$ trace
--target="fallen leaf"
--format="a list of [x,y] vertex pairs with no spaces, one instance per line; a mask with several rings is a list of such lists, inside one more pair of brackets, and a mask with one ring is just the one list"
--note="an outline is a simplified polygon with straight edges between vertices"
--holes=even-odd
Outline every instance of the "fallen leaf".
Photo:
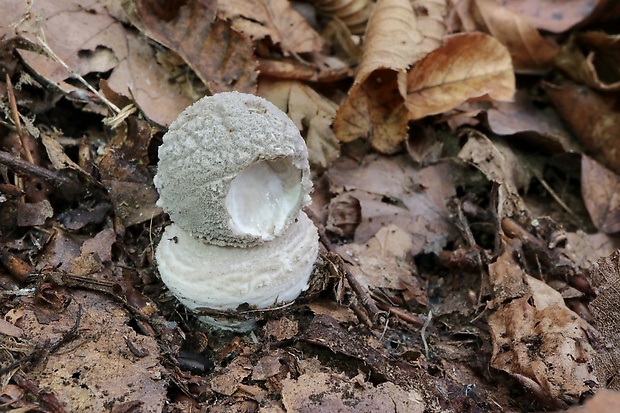
[[507,49],[495,39],[483,33],[466,33],[447,37],[443,46],[432,52],[412,67],[408,74],[404,93],[406,97],[405,103],[411,120],[447,111],[470,99],[477,98],[488,98],[501,101],[511,101],[515,90],[515,78],[510,56]]
[[209,89],[213,93],[235,90],[252,94],[256,90],[257,66],[251,41],[236,31],[226,22],[217,18],[217,1],[202,1],[180,2],[170,6],[167,10],[168,15],[161,18],[158,4],[144,0],[136,0],[133,7],[126,8],[131,21],[147,35],[180,55]]
[[620,390],[620,377],[618,373],[618,365],[620,365],[620,338],[618,334],[618,326],[620,322],[620,308],[618,307],[620,286],[620,252],[616,251],[607,257],[602,258],[588,271],[588,278],[597,295],[595,299],[588,305],[595,320],[597,328],[600,333],[599,344],[594,366],[596,375],[600,383],[613,390]]
[[447,200],[454,195],[455,191],[447,164],[438,164],[423,168],[416,168],[405,156],[390,158],[370,154],[361,165],[351,159],[343,157],[337,159],[327,172],[328,178],[334,187],[333,192],[341,192],[343,187],[351,197],[358,199],[361,209],[361,221],[355,231],[354,243],[364,244],[383,227],[393,224],[407,232],[413,242],[411,252],[414,256],[422,252],[438,252],[452,236],[454,229],[451,222],[446,204]]
[[534,104],[527,92],[521,90],[516,92],[514,102],[495,102],[493,106],[486,111],[488,127],[495,133],[499,135],[518,135],[514,137],[526,139],[538,147],[545,148],[551,152],[578,152],[579,149],[571,135],[556,112],[551,108],[541,109]]
[[526,19],[520,15],[511,11],[494,0],[473,0],[471,4],[472,12],[480,30],[487,32],[502,43],[510,53],[515,72],[531,74],[547,72],[552,66],[559,49],[557,45],[542,37],[538,31],[528,23]]
[[285,55],[316,52],[321,49],[323,42],[320,36],[297,11],[293,9],[287,0],[273,0],[269,1],[263,0],[256,1],[248,0],[230,0],[218,3],[218,15],[224,20],[232,22],[232,27],[254,41],[260,40],[269,37],[273,44],[279,45]]
[[508,147],[497,142],[493,142],[485,136],[479,133],[472,133],[459,153],[458,158],[472,165],[482,172],[488,180],[499,184],[498,190],[497,209],[499,217],[510,217],[514,215],[521,216],[525,210],[525,206],[519,193],[517,183],[521,181],[520,176],[523,172],[523,165]]
[[[493,354],[490,365],[512,375],[539,398],[548,401],[551,406],[565,406],[565,401],[572,401],[576,400],[595,385],[596,379],[592,372],[594,358],[596,353],[589,343],[587,324],[565,306],[560,293],[544,283],[527,275],[523,280],[523,288],[530,291],[526,296],[510,300],[501,306],[488,318],[493,344]],[[494,289],[502,287],[494,284]]]
[[599,230],[605,233],[614,233],[620,231],[620,177],[598,163],[586,156],[582,156],[581,171],[581,184],[583,199],[587,209],[594,224]]
[[408,120],[403,97],[398,87],[398,78],[403,76],[406,70],[429,51],[421,48],[423,36],[418,30],[415,16],[410,0],[380,0],[375,7],[368,23],[362,57],[354,82],[345,101],[338,110],[333,125],[336,136],[343,142],[350,142],[359,138],[369,139],[373,148],[380,152],[391,153],[397,152],[406,136]]
[[599,389],[594,396],[586,400],[583,406],[572,407],[568,412],[581,413],[607,413],[616,411],[620,411],[620,393],[616,391],[605,389]]
[[371,0],[348,0],[344,1],[338,0],[319,0],[313,2],[319,14],[326,18],[333,20],[336,18],[344,23],[349,29],[351,34],[358,35],[363,35],[374,4]]
[[295,81],[277,81],[266,79],[262,79],[259,85],[258,94],[272,102],[283,111],[288,114],[305,138],[308,149],[310,163],[325,168],[339,155],[339,143],[331,127],[338,106],[303,83]]
[[411,254],[413,243],[408,233],[395,225],[391,224],[382,228],[370,239],[364,244],[346,244],[336,247],[337,253],[356,265],[347,265],[351,271],[364,286],[368,286],[372,289],[379,288],[387,288],[399,290],[405,289],[402,280],[410,279],[413,266]]
[[515,12],[526,16],[532,25],[540,29],[556,33],[561,33],[580,23],[586,19],[596,10],[598,4],[599,9],[606,1],[572,0],[561,1],[553,0],[502,0],[502,3],[509,9]]
[[178,115],[183,110],[194,101],[185,94],[179,86],[169,81],[170,76],[162,66],[153,63],[154,53],[147,39],[130,32],[126,34],[125,41],[128,51],[127,57],[119,62],[118,67],[112,73],[108,81],[109,87],[120,94],[133,97],[136,103],[149,119],[161,125],[168,126]]
[[595,89],[603,91],[620,91],[620,67],[618,63],[620,56],[620,36],[607,34],[602,32],[586,32],[577,35],[564,45],[556,59],[556,65],[576,81],[587,85]]
[[[158,344],[154,337],[137,334],[130,326],[126,311],[114,301],[98,293],[75,291],[68,306],[62,310],[62,316],[46,324],[40,324],[35,315],[36,305],[29,299],[19,324],[28,338],[35,341],[43,348],[47,348],[73,327],[81,304],[82,314],[75,341],[64,344],[60,351],[46,353],[46,362],[31,373],[40,386],[56,396],[64,406],[71,406],[72,411],[108,411],[111,406],[121,400],[141,400],[145,411],[163,411],[166,397],[167,380],[163,374]],[[141,358],[134,356],[126,346],[125,336],[137,347],[144,349],[146,356]]]
[[620,142],[617,138],[617,132],[620,128],[620,114],[616,109],[618,100],[616,96],[599,94],[587,87],[576,85],[555,86],[544,82],[543,87],[562,118],[570,125],[585,149],[586,153],[616,173],[620,173]]
[[390,382],[386,382],[374,387],[371,383],[366,383],[362,386],[352,381],[342,374],[317,372],[319,373],[303,374],[295,380],[290,378],[283,380],[282,396],[284,405],[287,410],[302,413],[322,412],[361,413],[383,412],[388,413],[421,413],[425,411],[425,404],[421,394],[416,391],[403,389]]

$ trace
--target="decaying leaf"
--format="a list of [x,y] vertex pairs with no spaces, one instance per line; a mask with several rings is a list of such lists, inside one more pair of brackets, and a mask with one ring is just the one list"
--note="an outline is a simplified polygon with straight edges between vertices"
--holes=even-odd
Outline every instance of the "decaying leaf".
[[414,256],[421,252],[438,252],[452,235],[453,229],[445,202],[456,193],[446,164],[438,164],[423,168],[415,168],[412,162],[403,157],[390,158],[374,155],[367,157],[361,166],[351,159],[340,157],[328,170],[327,174],[335,192],[346,190],[348,194],[358,200],[361,208],[361,221],[355,232],[354,242],[360,244],[365,243],[382,228],[392,224],[407,232],[412,240],[411,252]]
[[374,3],[370,0],[313,0],[312,2],[320,14],[328,18],[336,18],[346,24],[352,34],[360,35],[364,33],[368,19]]
[[581,186],[583,197],[586,207],[595,226],[601,231],[605,233],[614,233],[620,231],[620,177],[606,168],[586,156],[582,156]]
[[592,372],[595,352],[589,342],[589,326],[576,314],[565,306],[562,296],[550,286],[522,272],[510,253],[504,256],[504,265],[521,274],[516,278],[502,275],[504,271],[499,267],[495,267],[496,276],[492,277],[493,291],[503,291],[508,282],[513,285],[509,290],[517,290],[519,294],[498,295],[497,299],[504,302],[488,319],[493,341],[493,355],[491,361],[493,367],[508,372],[538,397],[549,402],[551,406],[564,406],[568,402],[572,402],[596,386],[596,378]]
[[590,269],[589,274],[590,281],[597,294],[596,298],[591,302],[589,306],[596,321],[596,326],[600,334],[600,342],[598,346],[594,364],[596,376],[601,384],[611,389],[620,390],[620,376],[619,372],[620,362],[620,338],[618,334],[618,325],[620,325],[620,309],[618,305],[620,301],[620,252],[616,251],[608,257],[602,258]]
[[246,0],[233,0],[218,3],[218,15],[223,19],[231,20],[233,29],[245,34],[249,38],[255,41],[263,39],[268,37],[274,44],[279,45],[285,55],[316,52],[321,49],[323,42],[319,35],[298,12],[293,9],[287,0],[262,0],[258,1]]
[[603,32],[586,32],[578,35],[563,47],[556,59],[556,65],[578,82],[584,83],[593,88],[603,91],[620,91],[619,63],[620,59],[620,35],[609,35]]
[[309,154],[309,160],[311,164],[326,167],[339,155],[339,143],[331,127],[337,108],[336,104],[324,97],[308,86],[298,81],[274,81],[267,79],[262,79],[259,85],[258,94],[269,100],[289,115],[305,138]]
[[127,7],[128,14],[132,22],[150,37],[179,54],[205,84],[212,93],[234,90],[249,93],[255,92],[257,74],[253,46],[250,41],[232,28],[224,21],[216,18],[217,1],[197,1],[172,3],[168,9],[169,15],[162,17],[155,3],[144,0],[136,0],[132,7]]
[[429,115],[445,112],[470,99],[484,97],[501,101],[511,101],[515,90],[515,77],[510,55],[505,47],[494,38],[481,33],[466,33],[447,37],[443,46],[428,55],[414,66],[408,73],[404,93],[406,97],[405,104],[409,112],[410,119],[419,119]]
[[413,266],[411,252],[413,245],[409,234],[397,226],[391,224],[382,228],[370,239],[364,245],[354,244],[347,244],[337,247],[337,252],[355,265],[349,265],[350,270],[362,284],[371,288],[389,288],[399,290],[405,289],[403,282],[411,277]]
[[350,142],[359,138],[369,138],[374,149],[384,153],[393,153],[398,150],[406,135],[408,120],[403,97],[398,88],[398,76],[402,77],[407,69],[429,51],[421,48],[423,36],[418,30],[415,16],[410,0],[380,0],[373,10],[366,32],[362,59],[357,72],[354,83],[346,100],[338,110],[333,126],[337,137],[343,142]]
[[616,173],[620,173],[620,142],[617,138],[617,132],[620,128],[620,113],[615,109],[617,104],[617,97],[598,93],[585,86],[573,85],[556,86],[546,83],[542,86],[563,119],[569,124],[583,145],[586,153]]
[[[70,406],[71,411],[106,411],[125,400],[140,400],[145,411],[161,411],[164,406],[167,382],[162,373],[157,342],[153,337],[138,334],[128,325],[129,320],[124,309],[104,296],[90,292],[76,293],[66,309],[53,321],[45,321],[37,315],[37,306],[29,299],[19,324],[28,337],[47,348],[73,327],[81,305],[80,326],[75,340],[65,345],[58,351],[47,355],[45,363],[34,374],[41,387],[54,394],[64,406]],[[129,350],[126,340],[130,341],[134,347],[142,350],[144,357],[137,357]]]
[[471,0],[468,13],[471,13],[477,29],[488,33],[505,45],[510,53],[515,71],[519,73],[544,73],[552,67],[555,57],[559,50],[557,45],[542,37],[538,31],[528,23],[524,17],[510,10],[494,0]]
[[566,1],[546,0],[503,0],[502,3],[509,9],[525,16],[534,27],[556,33],[560,33],[565,31],[585,20],[595,12],[597,8],[597,4],[604,5],[605,1],[597,2],[592,2],[588,0],[570,0]]
[[374,387],[369,383],[352,380],[341,374],[317,372],[302,375],[295,380],[288,378],[283,381],[282,397],[284,405],[288,412],[310,413],[319,411],[349,413],[371,413],[375,412],[396,413],[421,413],[425,411],[425,404],[420,394],[416,391],[403,389],[390,382],[386,382]]
[[526,208],[518,192],[519,175],[523,173],[523,167],[512,151],[506,146],[492,141],[482,134],[474,133],[468,140],[462,148],[458,156],[462,160],[469,163],[478,169],[491,181],[499,184],[497,204],[498,215],[501,217],[517,215],[521,215]]

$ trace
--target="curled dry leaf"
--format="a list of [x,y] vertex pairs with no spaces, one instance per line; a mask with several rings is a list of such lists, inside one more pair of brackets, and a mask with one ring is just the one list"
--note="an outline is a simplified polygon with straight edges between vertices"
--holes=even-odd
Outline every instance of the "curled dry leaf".
[[349,29],[352,34],[356,35],[360,35],[364,33],[374,3],[370,0],[312,0],[311,3],[313,3],[319,13],[328,18],[336,18],[343,22]]
[[600,383],[605,383],[606,387],[616,390],[620,390],[620,377],[617,372],[620,364],[620,337],[618,333],[618,325],[620,325],[620,309],[618,305],[620,301],[620,259],[620,252],[616,251],[609,256],[600,259],[589,271],[589,280],[598,296],[588,305],[595,319],[601,342],[595,360],[595,371]]
[[428,52],[420,48],[423,38],[417,27],[416,19],[410,0],[380,0],[375,7],[368,23],[365,40],[362,59],[352,87],[346,100],[338,110],[333,126],[337,137],[343,142],[350,142],[359,138],[370,138],[372,147],[383,153],[393,153],[398,150],[406,135],[408,121],[403,97],[398,89],[398,77],[403,75],[408,68]]
[[587,156],[583,156],[581,166],[581,184],[583,199],[589,214],[595,226],[601,231],[605,233],[614,233],[620,231],[620,177]]
[[521,180],[519,178],[523,171],[523,167],[521,163],[514,154],[508,147],[497,142],[493,142],[485,136],[479,133],[473,133],[469,138],[458,154],[458,158],[472,165],[483,173],[489,181],[499,184],[498,190],[497,209],[498,216],[501,218],[516,215],[520,215],[525,210],[525,206],[521,197],[518,192],[518,188],[517,183]]
[[168,14],[164,17],[155,3],[144,0],[136,0],[126,11],[132,23],[148,36],[179,54],[213,93],[235,90],[250,93],[255,91],[257,74],[253,46],[250,40],[231,28],[229,23],[216,18],[217,1],[194,1],[187,3],[179,2],[167,9]]
[[254,41],[258,41],[269,37],[274,44],[279,45],[286,56],[293,54],[319,52],[322,46],[323,42],[320,36],[297,11],[292,8],[290,2],[286,0],[229,0],[224,2],[218,2],[218,16],[223,19],[232,22],[232,27]]
[[505,45],[511,55],[514,68],[517,73],[544,73],[552,67],[555,57],[559,50],[557,45],[542,37],[538,31],[522,16],[511,11],[494,0],[472,0],[470,9],[479,30],[487,32]]
[[488,98],[501,101],[511,101],[515,90],[515,77],[510,55],[505,47],[495,39],[483,33],[466,33],[447,37],[443,46],[428,55],[411,69],[407,76],[405,105],[409,111],[410,119],[417,119],[447,111],[472,98]]
[[607,34],[603,32],[589,32],[577,35],[564,45],[556,59],[556,65],[574,79],[595,89],[603,91],[620,91],[620,36]]
[[618,98],[613,95],[606,95],[600,94],[585,86],[573,85],[555,86],[544,82],[543,88],[560,115],[571,127],[583,145],[586,153],[616,173],[620,173],[620,141],[617,137],[620,126],[620,114],[616,109]]

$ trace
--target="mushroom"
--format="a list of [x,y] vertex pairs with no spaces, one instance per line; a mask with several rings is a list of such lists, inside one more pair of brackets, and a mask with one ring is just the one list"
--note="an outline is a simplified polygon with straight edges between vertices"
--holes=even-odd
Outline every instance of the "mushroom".
[[215,311],[233,311],[245,304],[255,309],[266,309],[295,300],[307,288],[318,254],[318,235],[315,226],[301,209],[310,203],[309,193],[312,187],[305,143],[294,123],[273,104],[257,96],[235,92],[226,92],[203,98],[185,110],[170,126],[159,149],[159,162],[155,183],[160,195],[158,203],[169,215],[173,223],[166,228],[156,251],[157,266],[162,280],[181,303],[191,310],[204,313],[198,319],[221,328],[242,331],[253,328],[254,320],[242,321],[228,320],[207,315]]

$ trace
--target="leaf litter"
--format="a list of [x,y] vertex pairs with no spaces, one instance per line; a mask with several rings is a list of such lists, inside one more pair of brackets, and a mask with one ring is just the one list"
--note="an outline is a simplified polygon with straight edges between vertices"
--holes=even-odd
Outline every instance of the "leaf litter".
[[[171,2],[10,0],[0,18],[0,63],[7,78],[0,80],[2,119],[0,126],[0,279],[3,316],[0,320],[1,406],[15,411],[210,412],[376,411],[423,412],[561,411],[584,404],[583,412],[617,411],[619,386],[618,231],[616,137],[617,35],[606,29],[620,18],[614,2],[577,0],[571,2],[394,0],[316,0],[309,3],[175,0]],[[155,204],[157,194],[152,183],[162,133],[179,112],[201,96],[228,90],[256,93],[270,100],[290,116],[308,143],[315,187],[310,214],[319,229],[323,246],[321,271],[306,299],[262,317],[259,329],[246,335],[206,330],[174,300],[158,278],[153,252],[168,219]]]

